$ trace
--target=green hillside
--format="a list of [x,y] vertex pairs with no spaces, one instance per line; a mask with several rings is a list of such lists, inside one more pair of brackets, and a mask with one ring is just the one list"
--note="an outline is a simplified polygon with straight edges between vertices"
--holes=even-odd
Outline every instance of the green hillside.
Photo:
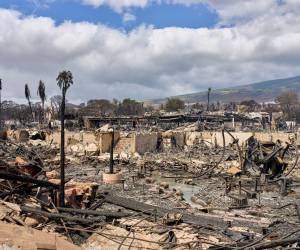
[[[255,83],[247,85],[233,87],[231,88],[215,89],[217,90],[212,89],[211,96],[212,103],[217,101],[226,103],[234,101],[234,102],[238,102],[249,99],[253,99],[259,102],[269,102],[274,100],[281,92],[286,91],[291,91],[296,92],[300,97],[300,76],[290,78],[273,80]],[[207,91],[177,96],[175,96],[187,102],[193,103],[196,102],[206,102],[207,98]]]

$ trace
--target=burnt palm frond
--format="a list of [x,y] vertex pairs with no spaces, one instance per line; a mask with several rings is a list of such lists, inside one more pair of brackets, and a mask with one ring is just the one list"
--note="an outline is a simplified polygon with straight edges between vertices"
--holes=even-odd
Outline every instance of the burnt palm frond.
[[28,84],[25,84],[25,96],[28,102],[29,107],[30,109],[30,111],[32,115],[33,121],[34,119],[34,117],[31,103],[30,99],[31,97],[30,90]]
[[62,89],[63,92],[66,92],[69,87],[73,84],[73,77],[71,71],[64,71],[60,72],[56,80],[57,80],[57,85],[58,85],[60,89]]
[[30,102],[31,94],[30,95],[30,90],[28,84],[25,84],[25,96],[28,102]]
[[40,80],[39,82],[38,89],[37,93],[41,100],[43,107],[44,105],[44,104],[46,100],[47,96],[46,98],[45,87],[45,86],[44,82]]
[[37,93],[41,100],[42,104],[42,113],[41,120],[39,120],[43,122],[45,117],[44,118],[45,114],[45,102],[47,97],[46,96],[45,85],[43,81],[41,79],[39,82]]

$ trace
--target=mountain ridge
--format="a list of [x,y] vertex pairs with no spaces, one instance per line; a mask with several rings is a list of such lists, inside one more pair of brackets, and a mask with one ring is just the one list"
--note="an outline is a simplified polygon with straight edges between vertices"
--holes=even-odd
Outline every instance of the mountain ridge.
[[[270,102],[274,101],[279,94],[284,91],[291,91],[296,93],[300,96],[300,75],[298,76],[271,80],[253,83],[245,85],[241,85],[237,86],[218,89],[212,89],[211,94],[211,102],[216,102],[218,101],[223,103],[234,102],[240,102],[244,100],[248,100],[252,99],[258,102]],[[207,91],[194,92],[196,93],[173,96],[169,98],[178,98],[186,102],[192,103],[201,102],[207,102]],[[164,99],[153,100],[160,103],[166,100],[168,98],[162,98]]]

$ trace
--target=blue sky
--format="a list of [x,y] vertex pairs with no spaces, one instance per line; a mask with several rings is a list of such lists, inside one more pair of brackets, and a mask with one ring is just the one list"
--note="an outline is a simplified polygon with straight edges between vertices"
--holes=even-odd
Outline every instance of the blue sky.
[[[170,27],[183,27],[192,28],[207,27],[211,28],[218,23],[218,14],[206,5],[202,4],[198,4],[187,6],[180,4],[168,4],[164,3],[158,4],[150,4],[144,8],[134,7],[134,6],[121,13],[114,10],[110,7],[106,5],[102,5],[98,7],[83,4],[77,0],[58,0],[45,3],[45,1],[31,0],[1,0],[0,7],[17,10],[26,15],[30,15],[50,17],[55,20],[58,25],[66,20],[69,20],[76,22],[85,21],[93,23],[101,23],[114,28],[122,29],[129,31],[141,25],[152,25],[157,28]],[[123,18],[126,13],[134,16],[135,20],[125,22]]]

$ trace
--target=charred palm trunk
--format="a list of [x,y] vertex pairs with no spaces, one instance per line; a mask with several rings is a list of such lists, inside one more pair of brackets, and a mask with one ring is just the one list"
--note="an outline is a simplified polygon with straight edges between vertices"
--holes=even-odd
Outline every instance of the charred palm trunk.
[[109,169],[109,173],[112,174],[114,173],[114,162],[113,158],[114,146],[114,128],[112,131],[112,132],[111,148],[110,149],[110,162]]
[[211,110],[210,109],[210,90],[208,90],[207,99],[207,111]]
[[60,199],[60,206],[63,207],[65,206],[65,122],[64,124],[65,118],[65,91],[63,87],[63,89],[62,98],[60,119],[61,121],[61,136],[60,155]]
[[28,103],[30,111],[32,118],[33,122],[34,120],[34,113],[33,115],[32,105],[30,100],[28,100]]
[[42,114],[41,123],[43,124],[45,121],[45,105],[43,101],[42,106]]

